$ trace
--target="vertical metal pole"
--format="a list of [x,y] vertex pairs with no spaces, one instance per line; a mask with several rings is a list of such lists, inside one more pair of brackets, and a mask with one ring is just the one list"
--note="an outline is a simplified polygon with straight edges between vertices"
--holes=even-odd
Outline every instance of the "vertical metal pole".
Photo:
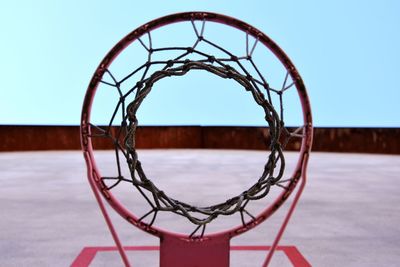
[[267,256],[263,264],[263,267],[267,267],[269,264],[275,251],[280,240],[292,215],[294,210],[303,191],[306,183],[306,170],[304,169],[303,168],[302,181],[299,188],[297,192],[286,216],[273,243]]
[[130,263],[125,252],[123,248],[120,240],[111,220],[105,207],[97,187],[94,183],[93,179],[92,178],[92,173],[93,169],[91,164],[89,160],[89,156],[85,152],[85,158],[88,165],[89,166],[88,171],[88,177],[89,182],[102,213],[105,220],[117,247],[125,267],[131,267]]

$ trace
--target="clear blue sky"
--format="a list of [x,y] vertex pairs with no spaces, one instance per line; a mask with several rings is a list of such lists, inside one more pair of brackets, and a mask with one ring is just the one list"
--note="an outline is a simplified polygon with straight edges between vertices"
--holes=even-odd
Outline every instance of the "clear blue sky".
[[[196,1],[93,1],[54,1],[46,0],[18,1],[3,1],[0,5],[0,30],[1,34],[0,49],[0,124],[32,124],[75,125],[79,124],[82,101],[88,82],[99,62],[114,44],[131,31],[142,24],[157,17],[181,11],[204,10],[233,16],[254,25],[272,38],[290,57],[303,77],[311,99],[315,126],[400,127],[400,84],[398,80],[400,73],[400,1],[303,1],[212,1],[208,0]],[[262,125],[262,120],[247,120],[245,116],[234,121],[229,118],[230,112],[221,112],[217,121],[212,113],[206,112],[200,121],[187,117],[182,119],[178,114],[191,114],[180,107],[176,111],[172,110],[167,119],[159,111],[152,114],[151,107],[143,116],[143,124],[198,124],[211,125],[215,124]],[[218,102],[211,101],[208,108],[218,110]],[[243,112],[250,112],[246,116],[251,117],[252,108],[243,108]]]

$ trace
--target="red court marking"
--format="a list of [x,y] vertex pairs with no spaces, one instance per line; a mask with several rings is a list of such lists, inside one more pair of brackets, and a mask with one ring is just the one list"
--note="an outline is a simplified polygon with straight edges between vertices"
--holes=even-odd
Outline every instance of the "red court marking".
[[[117,251],[117,247],[84,247],[80,253],[71,265],[71,267],[88,267],[98,252]],[[309,263],[295,246],[278,246],[277,249],[279,251],[283,251],[286,255],[292,264],[296,267],[311,267],[311,264]],[[231,246],[230,249],[232,251],[268,251],[272,246]],[[123,248],[126,251],[158,251],[160,246],[127,246]]]

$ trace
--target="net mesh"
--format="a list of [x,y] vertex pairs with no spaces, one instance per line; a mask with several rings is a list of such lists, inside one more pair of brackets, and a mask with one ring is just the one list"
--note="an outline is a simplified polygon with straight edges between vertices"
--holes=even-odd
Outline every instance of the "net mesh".
[[[202,20],[201,27],[197,27],[193,20],[191,22],[196,38],[193,45],[189,47],[153,47],[151,31],[147,33],[148,41],[138,40],[148,54],[147,61],[118,81],[115,76],[108,68],[104,72],[104,76],[108,75],[108,79],[103,78],[100,82],[113,88],[118,92],[119,98],[107,127],[91,124],[92,130],[91,138],[107,138],[111,140],[114,146],[118,173],[114,176],[109,176],[101,178],[108,191],[122,183],[128,183],[134,186],[145,199],[150,206],[150,210],[141,217],[139,221],[149,218],[147,223],[151,226],[155,222],[158,212],[167,211],[186,217],[189,221],[196,225],[196,229],[192,232],[191,237],[200,230],[200,237],[204,234],[206,225],[221,215],[229,215],[239,212],[244,226],[246,215],[254,221],[255,217],[246,208],[250,201],[260,199],[266,196],[274,185],[289,190],[291,179],[282,179],[285,167],[285,162],[283,150],[292,137],[303,137],[303,126],[291,131],[284,125],[283,116],[283,95],[285,91],[293,87],[294,83],[289,81],[289,73],[287,72],[281,88],[277,89],[270,87],[267,81],[253,60],[252,55],[258,43],[258,38],[250,46],[248,33],[246,36],[246,55],[238,56],[208,39],[204,36],[206,21]],[[238,195],[215,205],[200,207],[191,205],[169,197],[165,192],[161,190],[146,176],[136,150],[136,135],[139,122],[137,116],[137,112],[144,99],[151,91],[155,83],[167,77],[182,76],[191,71],[204,71],[225,79],[230,79],[235,81],[251,94],[255,102],[263,109],[269,133],[268,140],[270,152],[261,175],[252,186]],[[153,55],[167,51],[178,52],[178,56],[165,60],[153,60]],[[121,89],[122,85],[135,76],[138,72],[144,72],[134,85],[126,93]],[[199,49],[200,42],[220,52],[218,56]],[[112,131],[112,126],[115,122],[118,112],[122,113],[122,121],[117,131]],[[130,174],[130,178],[122,175],[122,164],[127,164]],[[279,103],[274,106],[272,98],[273,93],[279,99]],[[246,68],[244,62],[253,68],[253,73]]]

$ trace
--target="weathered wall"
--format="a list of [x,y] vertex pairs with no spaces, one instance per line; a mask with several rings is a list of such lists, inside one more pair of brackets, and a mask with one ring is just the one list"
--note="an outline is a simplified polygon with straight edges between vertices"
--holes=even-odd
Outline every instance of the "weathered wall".
[[[137,148],[214,148],[237,149],[267,149],[265,137],[268,129],[259,127],[217,127],[187,126],[144,126],[137,129]],[[314,136],[313,151],[347,152],[400,154],[400,128],[314,128]],[[2,125],[0,129],[0,151],[50,150],[63,150],[80,149],[79,126],[22,126]],[[111,143],[106,140],[97,140],[96,148],[106,149],[111,148]],[[288,144],[287,150],[295,149],[301,144],[295,141]]]

